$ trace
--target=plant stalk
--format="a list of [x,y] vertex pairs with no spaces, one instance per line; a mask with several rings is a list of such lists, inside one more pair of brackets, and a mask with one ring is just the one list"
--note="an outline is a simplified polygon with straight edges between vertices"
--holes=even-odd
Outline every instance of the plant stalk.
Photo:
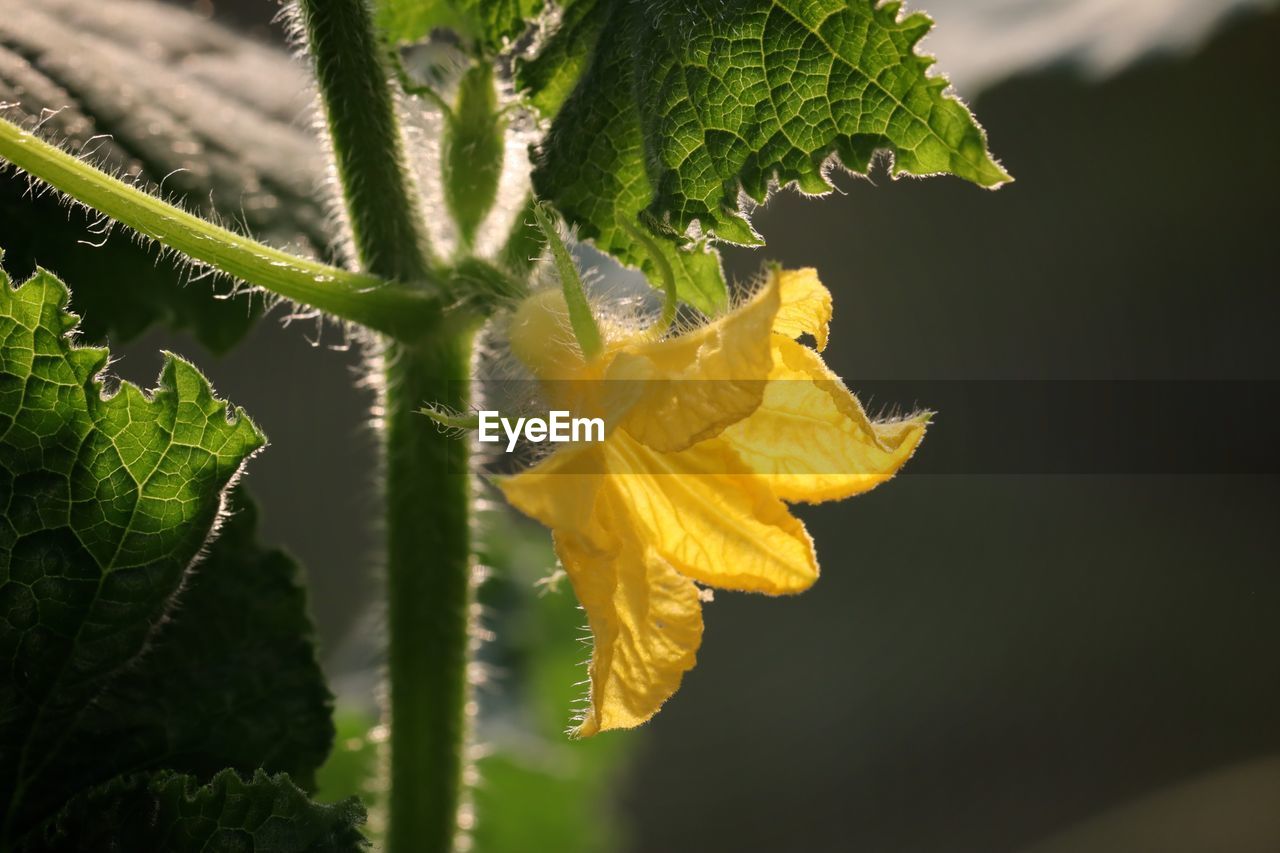
[[0,157],[77,201],[190,258],[283,297],[311,305],[330,314],[390,334],[403,334],[439,312],[440,295],[426,289],[425,283],[432,280],[424,267],[414,280],[415,288],[393,285],[379,277],[350,272],[281,251],[211,223],[105,173],[6,120],[0,118]]
[[344,199],[348,222],[359,260],[368,271],[391,280],[410,282],[426,278],[429,270],[426,234],[421,226],[417,195],[405,164],[402,138],[382,43],[372,21],[369,6],[364,0],[300,0],[298,5],[327,122],[332,152]]
[[468,412],[471,335],[461,334],[413,347],[399,344],[386,356],[386,483],[388,672],[390,687],[390,786],[385,850],[392,853],[449,851],[453,846],[462,794],[467,736],[469,613],[472,602],[470,525],[471,485],[467,456],[468,444],[437,428],[419,412],[424,401],[439,403],[451,410]]
[[[471,602],[470,481],[465,444],[439,431],[417,411],[430,402],[465,412],[469,406],[469,378],[473,335],[471,325],[439,319],[414,340],[386,341],[384,352],[384,447],[387,555],[390,788],[384,849],[388,853],[446,853],[454,847],[462,792],[467,732],[469,613]],[[396,282],[425,280],[430,263],[414,190],[403,160],[403,148],[382,48],[365,0],[300,0],[299,7],[327,118],[333,152],[358,259],[367,271]]]

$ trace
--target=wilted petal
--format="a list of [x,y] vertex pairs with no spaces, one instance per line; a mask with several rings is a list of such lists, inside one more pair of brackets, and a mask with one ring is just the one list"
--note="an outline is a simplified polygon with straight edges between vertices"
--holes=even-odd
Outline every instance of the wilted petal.
[[777,276],[781,303],[773,324],[773,331],[792,339],[808,334],[814,337],[819,352],[823,351],[827,344],[832,308],[832,295],[818,278],[817,271],[811,267],[797,270],[778,270],[770,275]]
[[563,448],[531,468],[516,475],[498,478],[496,482],[511,505],[553,530],[572,529],[586,523],[592,515],[605,472],[602,445],[581,445]]
[[[630,346],[616,357],[609,377],[647,373],[652,376],[621,426],[634,437],[655,450],[677,452],[719,433],[723,428],[749,415],[759,403],[772,361],[769,338],[780,303],[780,288],[773,276],[765,287],[746,303],[713,322],[675,338]],[[637,370],[630,361],[643,358],[652,366],[646,371]]]
[[610,494],[604,490],[591,529],[555,533],[555,547],[588,618],[594,644],[590,666],[589,705],[575,734],[587,737],[600,731],[638,726],[648,720],[678,688],[685,672],[694,666],[703,628],[700,599],[695,583],[682,576],[630,532]]
[[732,446],[749,468],[762,476],[782,500],[816,502],[845,498],[868,490],[891,478],[914,452],[924,435],[928,416],[923,414],[906,419],[879,423],[872,422],[857,399],[811,349],[777,335],[774,344],[774,367],[760,407],[749,417],[726,429],[719,439]]
[[683,574],[703,583],[722,588],[778,594],[794,593],[809,588],[818,577],[818,568],[811,540],[803,525],[771,491],[764,479],[753,476],[727,445],[715,438],[679,453],[658,453],[620,433],[607,444],[610,486],[618,495],[628,517],[618,523],[634,526],[639,537]]

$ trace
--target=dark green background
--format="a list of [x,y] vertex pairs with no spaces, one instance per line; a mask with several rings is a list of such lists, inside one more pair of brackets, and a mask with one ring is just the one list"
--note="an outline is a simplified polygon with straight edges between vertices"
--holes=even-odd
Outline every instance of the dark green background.
[[[704,651],[678,696],[637,739],[638,761],[619,798],[636,849],[646,851],[1013,851],[1170,785],[1198,784],[1055,850],[1280,850],[1280,827],[1263,816],[1280,808],[1280,488],[1274,474],[1213,476],[910,474],[852,502],[803,510],[822,557],[824,577],[813,591],[789,601],[722,593],[708,608]],[[859,379],[1280,379],[1277,336],[1277,108],[1273,66],[1280,16],[1236,21],[1196,57],[1159,59],[1097,84],[1054,70],[1000,84],[973,105],[1016,184],[990,194],[953,181],[838,180],[842,192],[817,202],[782,193],[755,220],[770,242],[763,254],[733,253],[729,267],[746,278],[764,257],[818,268],[837,298],[828,362],[857,389]],[[206,369],[219,393],[251,411],[274,443],[250,468],[267,536],[294,551],[311,575],[314,607],[331,658],[369,600],[376,561],[374,439],[364,425],[370,397],[353,389],[360,356],[307,343],[312,327],[265,322],[238,349],[218,359],[186,340],[158,333],[116,350],[120,375],[149,383],[162,346],[178,350]],[[1178,431],[1244,404],[1227,389],[1208,398],[1189,391],[1183,414],[1156,425],[1117,419],[1107,409],[1083,413],[1128,436],[1139,430]],[[1042,432],[1010,437],[1051,451],[1072,428],[1046,423]],[[275,4],[245,5],[259,32]],[[1225,429],[1214,438],[1230,448],[1239,438]],[[930,443],[912,466],[927,470]],[[951,429],[944,409],[934,436]]]

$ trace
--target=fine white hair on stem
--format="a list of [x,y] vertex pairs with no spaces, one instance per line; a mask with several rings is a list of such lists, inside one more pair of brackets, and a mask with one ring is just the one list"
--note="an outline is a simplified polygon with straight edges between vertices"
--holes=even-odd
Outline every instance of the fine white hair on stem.
[[498,83],[499,107],[507,117],[507,125],[504,141],[503,165],[493,206],[480,224],[475,252],[484,257],[496,257],[504,247],[508,237],[519,224],[519,218],[532,191],[532,162],[528,153],[541,136],[536,120],[527,110],[517,106],[519,102],[510,79],[503,78]]
[[[313,75],[306,75],[308,91],[308,105],[304,114],[309,116],[314,136],[323,148],[325,167],[325,177],[316,191],[324,209],[324,228],[330,240],[326,250],[348,269],[358,269],[358,256],[335,161],[335,156],[328,130],[327,121]],[[284,2],[271,22],[281,26],[296,61],[308,66],[312,60],[308,51],[305,26],[296,2]]]
[[[165,191],[164,183],[174,175],[188,170],[182,167],[169,171],[158,184],[147,181],[136,163],[107,166],[102,157],[103,147],[113,140],[108,134],[97,134],[75,145],[60,135],[46,132],[37,136],[42,142],[61,149],[92,168],[183,212],[200,218],[217,227],[252,239],[251,230],[241,204],[240,216],[220,213],[210,189],[210,203],[199,210],[192,207],[186,196]],[[207,283],[211,288],[213,298],[226,299],[253,293],[268,314],[281,304],[288,307],[282,319],[286,325],[300,318],[315,319],[319,325],[330,318],[308,306],[277,296],[171,247],[144,233],[126,226],[123,231],[127,238],[145,252],[150,252],[153,266],[170,265],[175,273],[175,286],[186,286],[194,282]],[[27,180],[23,196],[37,201],[49,195],[67,210],[68,222],[77,211],[86,218],[85,231],[92,239],[78,239],[80,244],[93,248],[103,248],[120,223],[41,179],[9,163],[2,163],[0,173],[10,169]],[[45,126],[58,110],[44,110],[37,116],[21,111],[15,103],[0,104],[0,110],[17,110],[17,124],[31,132]],[[308,247],[294,240],[287,249],[304,257],[315,257]],[[360,333],[348,323],[338,320],[344,340]],[[245,300],[245,311],[253,311],[254,300]],[[317,330],[314,340],[321,339],[321,332]]]

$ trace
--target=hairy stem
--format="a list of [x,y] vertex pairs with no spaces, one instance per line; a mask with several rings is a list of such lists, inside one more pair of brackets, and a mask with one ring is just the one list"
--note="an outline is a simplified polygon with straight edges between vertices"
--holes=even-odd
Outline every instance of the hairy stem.
[[[330,314],[395,336],[420,327],[425,319],[439,314],[438,295],[422,286],[413,288],[391,284],[375,276],[350,272],[278,250],[204,220],[101,171],[5,120],[0,118],[0,157],[77,201],[194,260],[283,297],[316,307]],[[426,281],[425,269],[415,284]]]
[[403,142],[395,109],[395,98],[388,79],[392,72],[384,60],[384,51],[365,2],[358,0],[300,0],[299,8],[327,122],[333,155],[358,256],[367,271],[401,282],[425,278],[428,268],[427,242],[418,215],[417,197],[404,161]]
[[651,236],[627,221],[625,217],[618,220],[623,230],[643,245],[658,269],[663,282],[664,302],[662,313],[659,322],[659,328],[663,330],[669,329],[676,319],[678,308],[678,293],[674,272],[668,260]]
[[[468,692],[469,611],[471,599],[469,520],[471,497],[465,444],[441,433],[417,412],[427,402],[464,412],[468,406],[472,332],[460,322],[425,325],[416,341],[388,343],[384,355],[388,638],[390,783],[385,850],[389,853],[443,853],[453,848],[463,784]],[[401,139],[382,51],[365,0],[300,0],[300,9],[323,100],[338,173],[359,260],[368,271],[396,281],[420,281],[428,268],[427,250],[417,214],[417,202],[402,159]]]
[[467,725],[469,633],[468,619],[471,602],[469,515],[471,499],[466,442],[441,432],[419,413],[424,400],[458,411],[468,411],[471,337],[464,335],[415,347],[399,346],[387,357],[386,441],[387,573],[391,739],[389,813],[385,850],[389,853],[433,853],[452,849],[462,791]]

